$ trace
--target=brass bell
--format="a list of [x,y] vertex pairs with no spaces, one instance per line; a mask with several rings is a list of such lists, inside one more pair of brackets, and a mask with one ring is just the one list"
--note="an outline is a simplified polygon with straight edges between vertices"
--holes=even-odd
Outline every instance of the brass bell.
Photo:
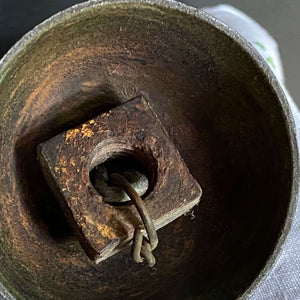
[[0,169],[0,293],[8,299],[228,299],[248,296],[271,268],[290,227],[297,195],[299,169],[294,123],[284,93],[269,67],[243,38],[204,12],[167,0],[106,0],[81,3],[54,16],[35,28],[18,42],[0,62]]

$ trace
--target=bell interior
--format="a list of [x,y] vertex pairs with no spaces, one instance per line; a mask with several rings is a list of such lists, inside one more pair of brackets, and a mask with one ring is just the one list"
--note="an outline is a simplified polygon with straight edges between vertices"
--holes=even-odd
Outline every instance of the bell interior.
[[[109,3],[78,9],[44,27],[17,52],[2,71],[0,79],[1,166],[0,183],[0,281],[17,299],[233,299],[243,294],[261,272],[275,247],[286,220],[292,192],[293,156],[286,116],[278,97],[265,74],[247,51],[237,42],[206,20],[171,8],[145,3]],[[141,93],[146,95],[192,174],[202,187],[203,195],[199,205],[189,214],[185,215],[158,231],[160,243],[155,252],[157,264],[153,269],[133,263],[128,251],[121,252],[98,265],[89,260],[81,248],[42,175],[36,153],[37,145],[59,133],[123,103]]]

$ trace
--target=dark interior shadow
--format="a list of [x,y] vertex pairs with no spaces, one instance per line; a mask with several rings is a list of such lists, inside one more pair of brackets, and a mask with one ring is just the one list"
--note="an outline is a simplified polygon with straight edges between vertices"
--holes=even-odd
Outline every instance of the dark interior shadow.
[[16,145],[16,155],[18,175],[23,192],[25,194],[24,199],[26,205],[35,222],[45,231],[49,233],[56,240],[62,240],[73,235],[72,231],[67,222],[50,188],[47,184],[42,173],[37,159],[36,148],[42,142],[64,131],[82,123],[119,105],[120,102],[111,90],[105,87],[96,95],[87,95],[82,92],[77,93],[70,98],[64,101],[64,108],[58,111],[50,118],[38,128],[32,129],[25,136],[21,136]]

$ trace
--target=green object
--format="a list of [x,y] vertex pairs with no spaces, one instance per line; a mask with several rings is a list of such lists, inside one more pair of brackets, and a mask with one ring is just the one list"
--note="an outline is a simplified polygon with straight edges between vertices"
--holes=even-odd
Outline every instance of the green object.
[[276,66],[272,57],[269,56],[267,59],[267,61],[275,70],[276,68]]
[[265,46],[261,43],[256,41],[255,44],[258,45],[261,49],[265,51],[266,50]]

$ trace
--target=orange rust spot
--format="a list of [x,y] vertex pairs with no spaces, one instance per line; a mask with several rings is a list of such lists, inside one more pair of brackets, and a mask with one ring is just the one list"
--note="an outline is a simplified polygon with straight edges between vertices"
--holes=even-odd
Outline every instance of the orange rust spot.
[[111,231],[111,228],[104,224],[101,224],[97,223],[97,228],[100,232],[102,236],[109,239],[113,239],[117,238],[117,237],[114,232]]
[[43,83],[32,92],[29,97],[26,101],[24,106],[22,110],[21,110],[19,114],[20,116],[16,123],[18,124],[16,125],[21,125],[23,122],[27,114],[27,112],[31,106],[35,98],[40,94],[44,96],[46,95],[49,89],[49,86],[47,89],[47,83],[49,80],[50,76],[48,76]]
[[88,138],[92,137],[93,133],[94,132],[90,129],[87,129],[82,132],[84,137],[90,137]]
[[60,166],[67,166],[66,156],[64,155],[60,158],[59,162]]
[[78,204],[78,199],[75,197],[71,197],[72,202],[75,206],[76,205]]
[[94,220],[89,217],[90,216],[85,216],[85,222],[87,223],[94,224]]
[[74,139],[76,136],[80,131],[79,129],[75,128],[76,129],[71,129],[66,132],[65,142],[66,140],[66,142],[70,139]]
[[110,111],[102,113],[101,117],[102,115],[102,117],[106,117],[110,115],[112,113]]
[[69,162],[71,166],[75,167],[76,164],[75,159],[74,157],[71,157],[70,162]]
[[77,188],[79,191],[83,189],[82,185],[77,185]]
[[23,83],[24,83],[25,79],[23,78],[17,85],[15,89],[14,89],[10,95],[9,99],[10,98],[11,100],[14,96],[16,92]]
[[[88,216],[85,216],[85,219],[86,223],[89,223],[93,225],[96,225],[97,228],[100,233],[101,236],[108,239],[113,239],[117,238],[116,234],[113,232],[112,232],[110,227],[104,224],[99,223],[92,219]],[[82,226],[84,225],[83,223]]]
[[27,218],[23,218],[21,221],[21,222],[23,226],[26,230],[28,232],[30,229],[30,225]]
[[93,131],[89,128],[86,127],[88,127],[88,123],[87,125],[86,123],[82,125],[82,127],[81,131],[82,137],[89,137],[89,138],[93,135]]

